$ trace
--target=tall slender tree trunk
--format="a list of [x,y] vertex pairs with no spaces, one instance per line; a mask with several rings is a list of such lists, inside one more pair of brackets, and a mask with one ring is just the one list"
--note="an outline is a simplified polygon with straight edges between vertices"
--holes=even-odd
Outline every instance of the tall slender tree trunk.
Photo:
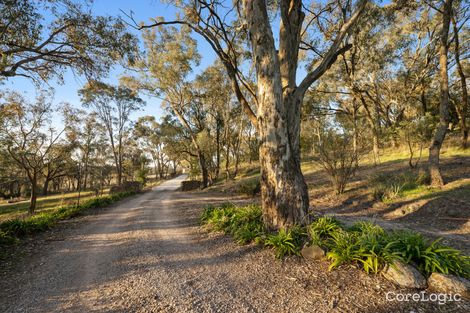
[[205,158],[204,154],[200,151],[198,151],[198,157],[199,165],[201,173],[202,179],[202,188],[206,188],[208,185],[209,181],[208,176],[209,176]]
[[225,172],[226,180],[229,180],[230,178],[230,173],[229,169],[230,165],[230,141],[228,137],[228,126],[225,131],[225,136],[224,134],[226,144],[225,155]]
[[353,152],[355,156],[355,162],[356,168],[359,164],[359,149],[358,144],[359,146],[359,140],[358,136],[359,136],[358,132],[357,119],[357,113],[355,101],[355,97],[353,100],[353,111],[352,115],[353,125]]
[[231,176],[233,179],[238,175],[240,159],[240,148],[242,140],[243,132],[243,119],[240,115],[240,118],[238,132],[237,139],[234,148],[233,148],[235,160],[234,165],[234,170]]
[[456,109],[459,118],[462,137],[461,140],[461,147],[466,150],[467,146],[469,132],[468,127],[466,122],[468,106],[469,106],[468,99],[468,94],[466,78],[461,62],[460,57],[460,49],[458,27],[455,18],[452,18],[453,25],[454,41],[455,46],[454,53],[455,58],[457,67],[457,71],[460,81],[462,92],[462,102],[460,105],[456,104]]
[[123,164],[122,141],[122,135],[120,132],[119,136],[119,140],[118,145],[119,143],[118,152],[118,185],[120,186],[122,185],[123,167],[122,162]]
[[42,194],[45,196],[49,195],[48,194],[50,179],[50,177],[48,176],[46,176],[43,186],[43,189]]
[[88,148],[87,151],[85,155],[84,165],[83,178],[83,189],[86,190],[88,183],[88,179],[89,155],[90,153]]
[[36,207],[38,191],[37,180],[37,175],[35,172],[32,176],[31,183],[31,192],[29,208],[29,214],[34,214]]
[[221,129],[221,121],[218,117],[217,119],[216,126],[216,167],[214,177],[215,175],[215,179],[218,179],[219,174],[220,170],[220,166],[221,146],[220,141],[221,133],[220,135]]
[[427,112],[427,102],[426,95],[424,87],[423,90],[421,92],[420,98],[422,110],[422,115],[425,116]]
[[449,106],[448,73],[448,38],[452,9],[452,0],[446,0],[442,8],[442,27],[440,37],[439,60],[440,72],[439,70],[440,93],[440,104],[439,108],[440,120],[435,132],[429,152],[429,157],[428,161],[429,165],[429,170],[432,186],[441,186],[445,184],[440,169],[440,151],[445,138],[449,123]]
[[373,148],[374,164],[376,165],[380,164],[380,155],[379,140],[379,136],[377,131],[374,126],[372,132]]

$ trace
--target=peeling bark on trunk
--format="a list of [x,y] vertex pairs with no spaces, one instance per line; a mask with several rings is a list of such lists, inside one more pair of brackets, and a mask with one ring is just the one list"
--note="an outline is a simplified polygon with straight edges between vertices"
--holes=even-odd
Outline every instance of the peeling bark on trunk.
[[440,86],[440,106],[439,108],[440,120],[436,130],[434,136],[431,146],[429,149],[429,170],[432,186],[440,186],[444,185],[444,181],[440,169],[439,163],[440,151],[445,138],[449,123],[449,110],[448,77],[448,38],[452,9],[452,0],[446,0],[442,8],[442,28],[440,38],[439,60],[440,70],[439,74]]
[[452,20],[453,24],[454,42],[455,47],[454,52],[457,67],[457,71],[460,81],[462,92],[462,102],[460,105],[456,104],[456,110],[458,114],[462,136],[461,141],[461,147],[466,150],[469,132],[468,127],[466,122],[468,106],[468,94],[466,78],[461,62],[460,57],[460,49],[458,27],[454,17]]
[[300,110],[306,90],[327,71],[336,60],[338,55],[350,49],[352,44],[343,45],[343,41],[350,29],[358,20],[368,2],[367,0],[358,0],[355,12],[341,26],[333,42],[318,65],[304,77],[300,84],[296,86],[298,58],[304,14],[301,0],[279,0],[280,12],[279,53],[276,48],[270,23],[267,12],[267,4],[265,0],[243,0],[243,6],[252,48],[253,61],[256,68],[257,80],[257,128],[260,141],[261,189],[264,222],[269,229],[285,228],[296,223],[305,223],[309,204],[308,190],[300,168]]
[[[295,146],[298,142],[296,136],[298,125],[288,125],[289,116],[295,123],[297,118],[297,112],[287,113],[290,108],[288,104],[298,105],[299,98],[283,94],[279,58],[275,48],[273,36],[267,14],[265,1],[244,1],[245,13],[250,33],[257,75],[258,101],[258,132],[260,140],[261,190],[264,222],[268,229],[275,229],[284,228],[304,221],[306,216],[309,202],[308,197],[307,187],[300,169],[300,156],[295,153],[301,148]],[[294,62],[294,67],[298,66],[294,59],[286,62]],[[293,128],[289,134],[288,126]],[[282,60],[288,54],[281,56]]]

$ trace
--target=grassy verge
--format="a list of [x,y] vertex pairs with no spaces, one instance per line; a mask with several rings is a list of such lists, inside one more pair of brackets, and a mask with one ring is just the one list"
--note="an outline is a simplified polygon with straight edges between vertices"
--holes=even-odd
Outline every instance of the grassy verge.
[[[78,198],[78,192],[70,192],[68,193],[64,193],[51,195],[42,197],[38,197],[37,202],[36,212],[39,213],[43,212],[52,211],[58,207],[72,205],[77,202]],[[29,203],[29,199],[15,203],[0,202],[0,222],[25,216],[28,212]],[[95,192],[91,191],[82,191],[80,195],[80,201],[85,201],[96,197]],[[107,195],[109,192],[109,188],[104,190],[104,195]]]
[[243,207],[236,207],[232,204],[225,204],[219,207],[208,207],[201,216],[201,222],[209,231],[221,231],[232,236],[240,244],[245,244],[253,242],[272,248],[277,258],[281,258],[291,255],[299,255],[303,246],[315,244],[327,251],[326,256],[330,262],[330,269],[349,264],[355,265],[368,273],[378,273],[388,264],[392,264],[397,260],[414,265],[426,276],[434,272],[449,274],[470,278],[470,257],[464,255],[458,250],[440,244],[440,239],[430,242],[419,233],[408,231],[386,231],[379,226],[369,222],[360,222],[348,228],[332,217],[323,217],[304,227],[296,226],[289,229],[283,229],[276,233],[267,233],[263,226],[261,208],[255,205]]
[[0,223],[0,245],[18,242],[20,238],[29,235],[49,229],[57,223],[58,221],[71,218],[82,214],[88,210],[107,206],[131,195],[136,194],[133,192],[123,192],[99,197],[95,197],[84,201],[79,205],[70,205],[62,206],[46,211],[41,212],[35,215],[24,218],[17,218],[8,220]]

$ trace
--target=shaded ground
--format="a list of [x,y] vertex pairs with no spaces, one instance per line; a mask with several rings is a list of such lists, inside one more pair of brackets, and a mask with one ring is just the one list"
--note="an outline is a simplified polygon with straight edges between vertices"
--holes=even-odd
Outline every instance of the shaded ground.
[[333,193],[326,175],[322,170],[305,175],[310,188],[311,207],[314,211],[329,214],[333,214],[348,220],[366,219],[374,221],[387,227],[400,228],[410,228],[424,233],[432,237],[444,236],[444,242],[461,249],[470,255],[470,157],[458,156],[460,157],[451,157],[441,160],[443,171],[447,185],[439,190],[423,190],[418,193],[396,199],[386,203],[373,199],[371,187],[367,182],[371,176],[377,173],[397,173],[409,170],[405,161],[397,161],[389,162],[376,166],[361,167],[353,181],[343,195],[337,195]]
[[204,205],[226,201],[245,202],[244,198],[231,198],[215,192],[198,192],[182,193],[175,190],[181,178],[163,184],[150,192],[127,200],[98,214],[65,223],[56,230],[42,234],[28,244],[27,253],[15,264],[3,264],[0,273],[0,307],[2,312],[262,312],[466,312],[470,309],[469,302],[449,303],[445,304],[386,301],[386,292],[407,293],[414,290],[399,290],[378,276],[368,275],[352,267],[345,267],[331,272],[327,270],[328,262],[310,262],[294,257],[282,262],[275,260],[272,252],[253,245],[239,247],[230,238],[217,234],[208,234],[198,226],[198,217]]

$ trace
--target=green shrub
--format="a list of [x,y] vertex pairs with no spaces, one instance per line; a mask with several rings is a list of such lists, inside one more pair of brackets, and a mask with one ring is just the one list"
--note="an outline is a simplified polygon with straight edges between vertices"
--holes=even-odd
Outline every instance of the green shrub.
[[435,272],[446,274],[453,274],[470,279],[470,257],[463,255],[461,251],[442,245],[438,243],[440,239],[438,239],[430,244],[422,253],[422,261],[418,268],[426,274],[429,274]]
[[425,275],[435,272],[449,274],[449,273],[468,278],[470,274],[470,258],[464,255],[458,250],[438,244],[439,240],[429,243],[422,235],[409,231],[397,231],[388,233],[379,226],[369,222],[360,222],[346,230],[333,230],[323,242],[329,250],[326,257],[332,261],[330,269],[349,263],[360,265],[367,273],[377,273],[387,264],[392,264],[397,259],[414,265]]
[[208,222],[211,218],[213,215],[213,211],[216,210],[216,207],[209,205],[204,210],[199,219],[200,224],[205,225],[203,224],[208,224]]
[[295,226],[288,230],[282,229],[277,233],[268,235],[265,241],[265,246],[272,247],[275,251],[276,258],[280,259],[286,256],[295,255],[299,255],[302,248],[303,243],[303,239],[306,235],[306,231],[299,226]]
[[349,232],[342,230],[338,231],[334,232],[333,231],[326,242],[327,246],[329,250],[326,255],[327,259],[328,259],[332,262],[329,267],[330,270],[339,266],[343,264],[353,262],[357,252],[359,249],[357,237],[356,233]]
[[313,222],[307,227],[308,233],[310,235],[311,243],[321,246],[324,246],[325,244],[324,240],[330,236],[334,232],[341,230],[341,223],[333,217],[328,216],[324,216],[319,218]]
[[470,257],[463,255],[461,251],[439,244],[441,238],[429,243],[422,235],[408,231],[395,232],[389,235],[390,241],[390,250],[397,255],[403,260],[408,263],[414,264],[422,272],[427,275],[436,272],[447,274],[453,274],[468,278],[470,277]]
[[250,206],[236,208],[233,204],[229,203],[216,207],[210,206],[205,209],[200,218],[201,223],[207,225],[211,230],[218,231],[222,231],[233,236],[236,241],[241,244],[246,244],[255,241],[259,242],[260,237],[264,234],[264,228],[262,220],[262,212],[260,207],[256,205],[248,205]]
[[395,231],[388,234],[388,240],[393,243],[391,247],[392,251],[393,251],[399,254],[404,262],[408,263],[419,264],[421,261],[422,255],[422,251],[424,251],[428,245],[424,237],[420,234],[415,232],[407,231]]
[[276,251],[275,253],[277,258],[281,258],[288,255],[298,254],[294,243],[294,239],[292,238],[292,234],[284,229],[282,229],[276,234],[268,235],[265,241],[265,246],[273,247]]
[[239,186],[239,193],[245,194],[249,196],[254,196],[260,193],[261,192],[261,188],[260,181],[258,177],[251,179],[241,182]]
[[388,201],[401,197],[404,192],[416,189],[429,183],[429,176],[427,173],[414,171],[407,171],[399,174],[393,173],[381,173],[374,176],[369,180],[369,185],[372,190],[372,193],[375,200]]
[[393,264],[397,259],[414,265],[422,272],[427,275],[433,272],[449,273],[468,278],[470,274],[470,257],[463,255],[460,251],[439,244],[439,240],[429,243],[422,235],[409,231],[396,231],[388,232],[378,225],[366,221],[359,222],[348,228],[344,228],[338,220],[328,216],[319,218],[305,228],[300,226],[295,226],[289,229],[282,229],[276,234],[266,234],[262,221],[262,212],[260,206],[252,205],[237,208],[229,202],[218,207],[208,206],[201,215],[201,223],[207,225],[211,230],[222,231],[233,236],[238,243],[243,244],[252,242],[261,243],[274,249],[276,257],[280,259],[286,256],[299,255],[302,248],[309,236],[311,242],[320,245],[328,250],[326,256],[331,261],[330,270],[345,264],[354,264],[359,266],[367,273],[377,273],[387,264]]
[[236,212],[232,215],[229,227],[229,230],[231,234],[238,243],[243,244],[249,243],[253,241],[264,233],[264,228],[262,218],[262,211],[260,207],[256,205],[251,205],[241,208],[237,209]]
[[201,219],[202,223],[210,227],[211,230],[216,231],[222,231],[227,232],[230,224],[230,220],[232,216],[235,212],[235,206],[228,203],[216,208],[210,207],[207,208],[202,215]]
[[11,236],[7,233],[3,231],[0,231],[0,245],[6,245],[13,244],[17,242],[17,238]]
[[362,235],[370,235],[381,236],[385,234],[385,232],[383,228],[378,225],[375,224],[367,221],[360,221],[356,223],[348,230],[358,232]]
[[304,245],[308,240],[308,232],[306,228],[299,225],[294,225],[290,230],[292,236],[294,241],[294,245],[298,248],[299,254],[300,252],[300,251]]
[[394,260],[399,259],[399,255],[395,254],[391,249],[391,243],[388,241],[384,231],[376,225],[363,223],[362,225],[357,225],[355,229],[351,229],[348,231],[344,230],[332,233],[331,238],[327,243],[330,251],[327,254],[327,258],[331,260],[332,262],[329,268],[332,269],[346,263],[351,263],[360,265],[366,273],[377,273],[387,264],[393,263]]
[[400,255],[393,251],[392,247],[393,243],[382,227],[372,223],[363,221],[355,224],[349,231],[356,232],[359,248],[355,255],[354,260],[359,263],[366,272],[367,273],[377,273],[387,264],[392,264],[396,259],[401,259]]

